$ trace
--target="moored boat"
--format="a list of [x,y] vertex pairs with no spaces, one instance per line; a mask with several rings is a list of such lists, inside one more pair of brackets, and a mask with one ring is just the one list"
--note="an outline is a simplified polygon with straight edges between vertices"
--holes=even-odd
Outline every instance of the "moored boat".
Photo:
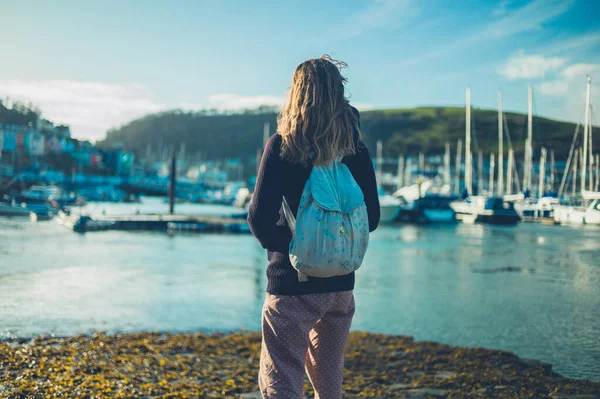
[[32,212],[26,208],[12,204],[0,203],[0,216],[21,217],[30,217]]
[[396,221],[408,223],[419,223],[438,224],[453,223],[457,221],[456,216],[456,212],[450,207],[450,203],[457,198],[444,195],[432,194],[428,194],[409,203],[401,207]]
[[481,223],[503,225],[514,225],[520,222],[521,218],[515,209],[513,203],[505,201],[499,197],[470,196],[467,200],[454,202],[450,205],[456,213],[456,218],[468,223]]

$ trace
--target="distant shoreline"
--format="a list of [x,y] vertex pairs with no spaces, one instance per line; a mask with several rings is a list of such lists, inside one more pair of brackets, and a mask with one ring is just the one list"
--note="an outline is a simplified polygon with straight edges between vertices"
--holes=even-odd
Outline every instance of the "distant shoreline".
[[[187,398],[203,397],[222,398],[240,397],[258,397],[256,379],[260,349],[260,333],[242,332],[208,334],[198,333],[173,334],[161,333],[94,334],[90,336],[18,338],[0,341],[0,396],[9,398],[84,395],[96,398],[142,397]],[[507,351],[451,346],[428,341],[419,342],[409,337],[352,332],[346,353],[345,391],[347,397],[449,397],[455,398],[480,397],[543,397],[566,398],[577,393],[579,399],[600,397],[600,382],[565,378],[554,372],[549,364],[533,360],[522,359]],[[306,392],[311,391],[307,381]]]

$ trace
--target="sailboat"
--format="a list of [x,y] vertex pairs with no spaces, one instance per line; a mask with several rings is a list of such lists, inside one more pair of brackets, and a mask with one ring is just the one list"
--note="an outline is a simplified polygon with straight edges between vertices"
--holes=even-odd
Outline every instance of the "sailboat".
[[[419,176],[416,184],[402,186],[400,178],[402,169],[399,163],[398,177],[399,175],[399,186],[397,191],[393,193],[394,197],[399,198],[403,203],[396,221],[404,223],[435,224],[446,224],[456,222],[456,214],[449,204],[459,197],[450,195],[450,146],[447,142],[444,157],[444,166],[443,181],[441,185],[437,178],[432,179],[425,176]],[[405,182],[410,183],[410,178],[407,178]],[[403,162],[402,156],[399,162]],[[425,169],[421,167],[418,169]]]
[[[471,144],[471,92],[469,87],[466,88],[466,113],[465,146],[465,187],[467,195],[467,199],[460,201],[456,201],[451,204],[452,209],[456,212],[456,218],[466,223],[480,223],[510,225],[516,224],[522,219],[515,210],[513,203],[506,201],[500,196],[494,196],[491,192],[489,197],[480,195],[472,196],[472,167]],[[501,169],[498,175],[502,175],[503,171]],[[500,133],[500,143],[503,137]],[[502,153],[499,158],[503,158]]]
[[[590,111],[591,107],[590,101],[591,93],[591,76],[587,77],[585,112],[584,123],[583,147],[580,155],[581,171],[581,196],[583,200],[583,206],[561,206],[556,208],[554,218],[557,222],[573,224],[595,224],[600,225],[600,191],[598,191],[598,185],[594,186],[591,169],[588,177],[588,166],[592,165],[593,160],[592,155],[592,130],[591,115]],[[575,155],[573,161],[573,177],[574,181],[573,186],[575,188],[577,177],[577,155]],[[576,130],[573,145],[575,144],[578,132]],[[591,157],[588,165],[588,154]],[[585,178],[589,177],[589,181]],[[577,149],[574,153],[577,154]],[[570,165],[568,160],[567,165]]]
[[598,165],[596,165],[596,182],[594,188],[593,173],[590,167],[589,175],[588,189],[586,189],[587,157],[587,153],[589,148],[589,166],[593,166],[592,141],[592,122],[590,110],[591,108],[590,100],[591,90],[591,77],[587,76],[588,82],[586,97],[587,102],[586,115],[587,113],[586,122],[587,129],[584,128],[584,136],[582,174],[582,196],[585,201],[590,201],[584,215],[584,223],[589,224],[600,225],[600,191],[598,191]]
[[533,88],[529,85],[528,94],[528,109],[527,138],[525,144],[525,156],[523,182],[523,193],[503,197],[507,200],[514,201],[515,208],[524,221],[553,221],[554,208],[561,203],[556,196],[549,195],[544,197],[545,172],[547,153],[545,148],[541,149],[538,186],[537,199],[533,198],[528,195],[532,188],[532,156],[533,152],[532,145],[533,117]]
[[383,161],[382,150],[382,144],[381,140],[377,140],[376,174],[376,177],[378,188],[380,207],[380,219],[381,223],[391,223],[395,222],[399,214],[402,203],[401,201],[393,196],[386,193],[382,186],[383,171],[382,170]]

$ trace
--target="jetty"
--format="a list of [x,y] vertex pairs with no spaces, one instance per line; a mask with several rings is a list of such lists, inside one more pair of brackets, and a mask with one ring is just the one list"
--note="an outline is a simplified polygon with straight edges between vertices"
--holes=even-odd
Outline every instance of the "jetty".
[[134,231],[149,231],[205,233],[251,233],[244,214],[229,216],[198,216],[167,214],[150,214],[146,215],[108,216],[76,216],[62,215],[59,222],[67,228],[79,233],[113,230]]

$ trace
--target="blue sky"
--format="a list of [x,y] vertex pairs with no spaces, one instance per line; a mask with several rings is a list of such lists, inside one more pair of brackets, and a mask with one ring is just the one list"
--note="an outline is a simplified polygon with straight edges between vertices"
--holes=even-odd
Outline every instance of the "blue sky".
[[[585,77],[589,72],[600,85],[600,2],[592,0],[466,1],[457,2],[404,0],[264,1],[140,1],[0,0],[1,49],[0,72],[0,97],[30,101],[40,106],[45,116],[56,121],[71,124],[74,135],[95,140],[103,137],[106,130],[145,114],[175,107],[233,109],[281,103],[294,69],[302,60],[327,53],[348,63],[348,92],[359,109],[409,107],[424,105],[464,105],[464,87],[471,85],[474,107],[497,108],[497,91],[502,90],[505,110],[527,112],[527,85],[534,85],[536,114],[577,122],[583,117]],[[600,104],[600,88],[594,90],[593,101]]]

